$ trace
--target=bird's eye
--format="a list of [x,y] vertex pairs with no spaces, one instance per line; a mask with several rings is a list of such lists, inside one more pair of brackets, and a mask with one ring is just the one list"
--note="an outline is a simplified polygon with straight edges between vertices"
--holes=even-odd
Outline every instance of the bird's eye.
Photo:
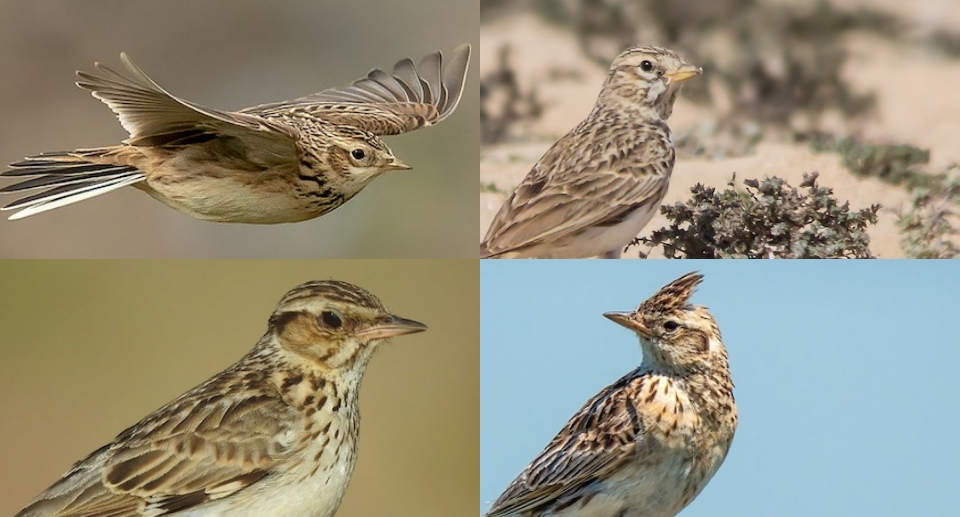
[[362,149],[357,148],[351,151],[351,155],[354,159],[359,160],[363,160],[366,156],[366,152]]
[[663,324],[663,328],[668,332],[672,332],[676,331],[679,327],[679,324],[673,321],[668,321]]
[[322,312],[319,319],[321,324],[327,328],[336,329],[340,328],[342,324],[342,320],[335,312],[327,310]]
[[650,60],[645,60],[641,62],[640,67],[644,72],[650,72],[653,68],[653,64]]

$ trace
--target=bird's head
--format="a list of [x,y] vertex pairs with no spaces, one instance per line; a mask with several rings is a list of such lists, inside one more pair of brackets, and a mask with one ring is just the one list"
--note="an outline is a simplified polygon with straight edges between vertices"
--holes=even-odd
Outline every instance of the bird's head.
[[701,74],[702,68],[687,63],[674,51],[660,47],[642,46],[629,49],[620,54],[613,62],[603,91],[606,95],[616,97],[619,101],[631,103],[663,120],[669,117],[683,81]]
[[727,356],[716,321],[705,307],[690,304],[689,300],[703,277],[697,273],[689,273],[665,286],[639,306],[634,312],[607,312],[604,316],[636,333],[640,340],[645,363],[656,369],[674,372],[688,372],[702,370],[720,360],[725,364]]
[[424,331],[427,327],[421,323],[394,315],[388,312],[378,298],[363,289],[349,283],[337,281],[312,281],[296,287],[285,295],[270,318],[268,335],[282,348],[300,357],[316,368],[327,370],[361,374],[376,347],[390,337]]
[[337,174],[348,192],[358,192],[374,178],[382,173],[393,170],[408,170],[412,168],[399,160],[388,146],[377,135],[348,126],[339,126],[335,137],[331,139],[329,148],[328,163],[333,171]]

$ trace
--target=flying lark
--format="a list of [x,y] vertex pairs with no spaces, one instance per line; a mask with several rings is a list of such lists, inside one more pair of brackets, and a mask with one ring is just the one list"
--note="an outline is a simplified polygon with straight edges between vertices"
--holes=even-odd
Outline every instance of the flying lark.
[[120,145],[63,152],[44,153],[13,164],[2,176],[31,178],[2,188],[0,192],[42,191],[11,202],[3,210],[18,210],[9,219],[18,219],[94,197],[131,184],[170,207],[197,218],[212,221],[268,224],[301,221],[318,217],[344,204],[384,171],[411,169],[395,156],[379,136],[404,133],[441,122],[454,111],[461,97],[470,54],[470,45],[462,45],[445,64],[439,51],[427,56],[416,66],[409,58],[397,62],[391,74],[377,68],[347,87],[330,89],[290,101],[261,105],[233,112],[210,109],[172,96],[146,75],[127,55],[120,54],[124,69],[121,73],[97,62],[97,73],[78,72],[78,84],[113,109],[130,137]]
[[688,301],[703,276],[690,273],[670,283],[631,312],[609,312],[603,316],[637,333],[644,356],[641,365],[590,399],[493,504],[487,517],[673,517],[691,502],[711,479],[727,455],[738,422],[727,355],[716,321],[705,307],[691,305]]
[[671,113],[682,82],[701,73],[701,68],[685,63],[675,51],[657,47],[637,47],[624,52],[615,59],[594,107],[586,119],[555,143],[541,158],[499,210],[480,246],[481,258],[581,258],[594,257],[619,258],[621,251],[655,215],[666,193],[676,154],[666,121]]
[[356,286],[338,281],[316,281],[301,285],[285,295],[269,319],[268,330],[252,350],[232,366],[154,412],[72,467],[59,481],[31,501],[16,517],[268,517],[329,517],[337,510],[355,466],[359,428],[358,393],[361,379],[372,354],[387,338],[426,330],[423,324],[390,314],[376,297]]

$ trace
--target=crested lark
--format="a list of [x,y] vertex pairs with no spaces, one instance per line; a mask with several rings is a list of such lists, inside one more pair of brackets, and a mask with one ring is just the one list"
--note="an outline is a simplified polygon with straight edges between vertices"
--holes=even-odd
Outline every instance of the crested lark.
[[386,338],[426,330],[423,324],[389,314],[378,298],[356,286],[338,281],[316,281],[301,285],[285,295],[270,318],[266,334],[249,353],[232,366],[148,416],[75,465],[60,480],[28,504],[16,517],[135,517],[140,516],[329,517],[337,510],[349,482],[356,458],[359,427],[358,392],[361,379],[373,352]]
[[719,468],[728,451],[738,422],[727,356],[716,321],[705,307],[690,305],[688,300],[703,277],[692,272],[670,283],[631,312],[611,312],[603,315],[638,334],[643,354],[642,364],[588,401],[494,503],[487,517],[673,517],[696,497]]
[[96,63],[97,73],[78,72],[79,85],[114,110],[130,137],[120,145],[41,154],[16,163],[2,176],[33,177],[4,188],[0,192],[43,191],[11,202],[3,210],[20,210],[9,218],[19,219],[132,185],[174,209],[197,218],[212,221],[268,224],[301,221],[321,216],[348,201],[384,171],[411,169],[395,156],[379,136],[404,133],[441,122],[453,112],[460,101],[470,54],[469,44],[458,47],[447,64],[439,52],[428,55],[416,66],[409,58],[397,62],[392,74],[376,69],[347,87],[334,88],[290,101],[262,105],[231,112],[209,109],[178,98],[163,90],[123,53],[124,73]]
[[656,213],[667,191],[675,156],[670,130],[665,121],[671,113],[682,82],[701,73],[701,68],[685,63],[674,51],[656,47],[637,47],[624,52],[615,59],[594,107],[586,119],[559,140],[545,153],[499,210],[480,247],[481,258],[582,258],[598,256],[618,259],[622,249],[634,238]]

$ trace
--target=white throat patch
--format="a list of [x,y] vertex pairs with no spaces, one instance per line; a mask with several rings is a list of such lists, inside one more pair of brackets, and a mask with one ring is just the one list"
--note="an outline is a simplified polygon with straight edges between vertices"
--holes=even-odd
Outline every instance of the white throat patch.
[[665,92],[667,88],[666,84],[662,81],[651,81],[646,97],[646,102],[653,104],[660,95]]

